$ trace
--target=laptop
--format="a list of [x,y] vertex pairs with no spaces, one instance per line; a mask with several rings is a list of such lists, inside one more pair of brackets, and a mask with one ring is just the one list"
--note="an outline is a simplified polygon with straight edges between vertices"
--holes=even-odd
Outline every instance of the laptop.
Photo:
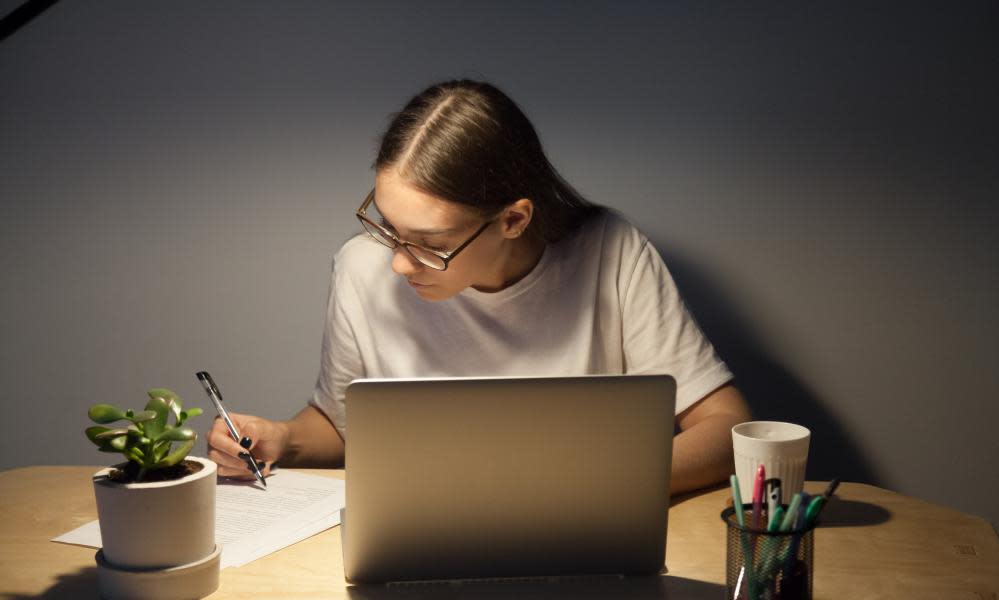
[[668,374],[538,378],[366,379],[352,381],[346,392],[346,500],[342,536],[345,577],[352,584],[465,579],[657,574],[664,569],[676,384]]

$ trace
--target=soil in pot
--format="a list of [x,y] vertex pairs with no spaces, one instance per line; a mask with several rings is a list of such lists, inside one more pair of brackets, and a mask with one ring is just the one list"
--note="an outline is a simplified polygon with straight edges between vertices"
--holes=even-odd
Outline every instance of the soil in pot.
[[[184,461],[169,467],[146,471],[141,483],[165,481],[173,481],[198,472],[205,467],[200,463],[185,459]],[[108,474],[108,480],[122,484],[135,483],[140,467],[137,463],[130,461],[114,469]]]

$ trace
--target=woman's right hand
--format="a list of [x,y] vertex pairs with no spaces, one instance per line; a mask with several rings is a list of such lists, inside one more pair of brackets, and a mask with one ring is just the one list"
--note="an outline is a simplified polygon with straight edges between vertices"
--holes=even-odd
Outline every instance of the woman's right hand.
[[288,427],[283,423],[254,416],[229,412],[230,417],[240,435],[251,440],[249,449],[243,448],[232,437],[224,421],[216,416],[211,429],[207,432],[208,458],[218,464],[218,475],[226,477],[242,479],[253,479],[254,475],[247,462],[238,456],[250,450],[257,461],[264,476],[269,473],[272,465],[281,457],[288,442]]

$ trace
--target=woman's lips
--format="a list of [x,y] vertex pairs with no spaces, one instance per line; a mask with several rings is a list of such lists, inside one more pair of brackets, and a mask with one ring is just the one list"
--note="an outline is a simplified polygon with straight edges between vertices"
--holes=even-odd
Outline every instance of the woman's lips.
[[425,284],[416,282],[411,280],[407,280],[410,285],[416,288],[425,287],[426,287],[430,284]]

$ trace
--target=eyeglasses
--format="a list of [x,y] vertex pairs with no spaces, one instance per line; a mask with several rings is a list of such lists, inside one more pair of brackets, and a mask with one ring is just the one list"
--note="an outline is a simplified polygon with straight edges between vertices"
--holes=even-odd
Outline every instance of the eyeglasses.
[[383,226],[370,218],[365,213],[374,200],[374,190],[372,190],[356,212],[356,216],[367,233],[378,242],[392,249],[401,246],[409,255],[422,264],[434,270],[445,271],[450,263],[459,253],[476,239],[495,219],[487,221],[480,226],[471,237],[450,252],[436,250],[417,244],[403,240]]

